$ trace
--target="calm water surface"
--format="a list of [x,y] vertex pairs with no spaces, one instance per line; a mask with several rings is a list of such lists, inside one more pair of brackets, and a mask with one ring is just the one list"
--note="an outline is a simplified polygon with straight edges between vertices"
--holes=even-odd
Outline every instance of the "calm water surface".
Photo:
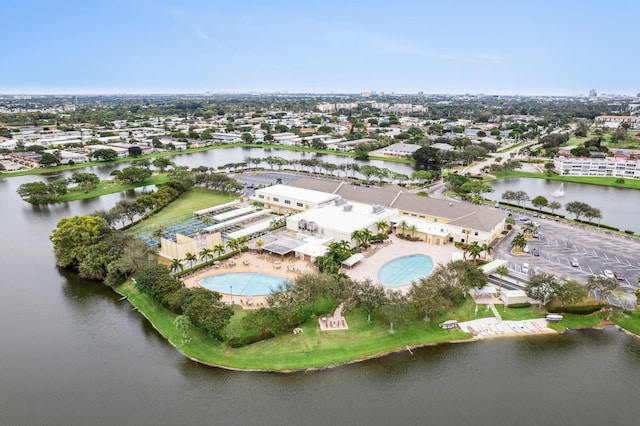
[[446,345],[397,354],[381,359],[330,370],[289,375],[242,373],[203,367],[178,355],[127,302],[102,286],[56,269],[48,236],[60,218],[110,207],[127,194],[117,194],[96,200],[38,207],[22,202],[14,191],[20,184],[36,179],[29,176],[0,180],[1,218],[0,261],[2,265],[0,308],[2,339],[0,350],[0,425],[226,424],[237,425],[332,424],[374,425],[405,424],[462,425],[637,424],[640,413],[640,341],[611,328],[600,331],[571,332],[563,336],[495,340],[470,344]]
[[[638,221],[638,211],[640,207],[640,190],[625,189],[568,182],[563,183],[564,195],[560,197],[554,195],[562,182],[531,178],[517,178],[513,179],[505,179],[489,182],[496,192],[485,194],[486,197],[493,200],[502,201],[502,194],[508,190],[516,191],[521,190],[526,192],[531,200],[540,194],[550,201],[559,201],[564,207],[555,212],[563,214],[570,218],[575,218],[573,214],[566,212],[564,205],[570,202],[577,201],[584,202],[593,207],[600,209],[602,216],[601,223],[617,227],[621,230],[631,229],[636,233],[640,233],[640,221]],[[529,201],[525,206],[532,207]]]

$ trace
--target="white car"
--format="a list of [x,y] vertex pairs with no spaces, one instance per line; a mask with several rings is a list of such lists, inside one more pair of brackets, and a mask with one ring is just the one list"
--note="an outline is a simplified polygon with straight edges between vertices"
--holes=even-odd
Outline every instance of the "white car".
[[614,273],[610,270],[603,270],[603,272],[604,276],[608,278],[615,279],[615,277]]
[[570,265],[573,267],[578,267],[580,266],[578,261],[575,257],[570,260]]
[[527,263],[523,263],[521,270],[523,274],[524,274],[528,275],[529,271],[529,264]]
[[525,253],[529,253],[530,249],[528,245],[525,245],[523,249],[523,250]]

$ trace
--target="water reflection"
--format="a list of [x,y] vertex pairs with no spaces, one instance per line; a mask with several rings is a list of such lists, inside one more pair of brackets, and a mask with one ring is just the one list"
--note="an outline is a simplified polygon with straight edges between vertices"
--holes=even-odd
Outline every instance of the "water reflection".
[[[567,212],[564,208],[567,202],[578,201],[586,203],[593,207],[600,209],[602,216],[601,223],[617,227],[623,230],[628,229],[640,234],[640,222],[636,220],[637,208],[640,204],[640,191],[636,190],[566,182],[564,184],[564,197],[554,197],[553,193],[559,188],[559,182],[542,179],[526,178],[519,178],[515,179],[506,179],[489,182],[495,192],[485,194],[486,197],[492,200],[502,201],[502,195],[506,190],[517,191],[525,191],[531,200],[540,194],[550,201],[558,201],[564,206],[554,212],[573,218],[575,216]],[[529,201],[526,206],[532,207]],[[548,208],[543,210],[549,212]]]

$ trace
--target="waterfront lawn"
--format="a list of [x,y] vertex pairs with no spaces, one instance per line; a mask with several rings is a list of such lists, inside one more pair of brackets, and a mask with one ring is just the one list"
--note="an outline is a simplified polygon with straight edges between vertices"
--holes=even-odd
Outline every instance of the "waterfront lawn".
[[546,315],[536,307],[532,306],[520,308],[513,308],[507,307],[505,311],[504,305],[500,304],[501,305],[496,304],[495,306],[500,315],[503,320],[510,320],[514,321],[525,320],[540,318],[544,317]]
[[599,312],[589,315],[570,315],[563,312],[563,319],[557,323],[548,323],[549,328],[553,329],[559,332],[562,332],[568,329],[576,329],[597,327],[601,325],[608,315],[608,312]]
[[134,189],[145,186],[156,185],[167,182],[171,179],[165,174],[161,174],[157,175],[154,175],[142,182],[133,184],[120,184],[114,181],[102,180],[95,189],[86,192],[79,186],[70,188],[67,193],[67,194],[55,197],[50,202],[65,202],[85,199],[96,198],[101,196],[125,191]]
[[626,330],[636,335],[640,336],[640,313],[636,312],[624,311],[619,311],[614,314],[611,319],[613,323]]
[[221,343],[213,341],[197,329],[190,327],[189,332],[191,340],[188,344],[183,343],[181,334],[173,324],[176,315],[170,312],[145,295],[139,293],[130,281],[117,287],[118,292],[127,296],[130,303],[137,308],[169,342],[188,357],[207,364],[246,370],[275,370],[279,371],[312,368],[320,368],[375,356],[399,350],[403,350],[408,346],[414,346],[466,339],[471,336],[459,330],[447,331],[437,326],[442,317],[434,317],[429,323],[419,319],[407,325],[397,326],[395,333],[390,333],[388,324],[379,319],[375,319],[368,324],[366,312],[355,309],[345,315],[349,326],[348,330],[320,332],[317,317],[300,326],[305,331],[296,335],[288,334],[240,348],[232,349]]
[[169,219],[197,211],[203,209],[232,201],[237,197],[234,195],[202,188],[192,188],[172,202],[160,211],[130,228],[133,231],[168,220]]

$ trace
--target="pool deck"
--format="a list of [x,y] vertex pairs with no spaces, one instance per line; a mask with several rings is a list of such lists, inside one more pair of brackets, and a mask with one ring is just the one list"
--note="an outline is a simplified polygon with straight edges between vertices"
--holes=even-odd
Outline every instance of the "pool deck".
[[[312,264],[301,259],[295,259],[290,256],[281,257],[276,255],[261,254],[247,252],[233,258],[223,261],[218,265],[213,266],[198,271],[194,274],[181,278],[187,288],[200,287],[199,281],[208,276],[235,273],[259,273],[271,275],[283,278],[289,280],[294,280],[296,276],[305,273],[317,273],[317,268]],[[246,309],[256,309],[267,305],[267,295],[255,295],[251,296],[235,294],[222,293],[222,302],[239,304]]]
[[[445,265],[451,261],[453,252],[463,253],[452,244],[442,245],[433,245],[418,241],[409,241],[398,238],[394,235],[390,235],[389,244],[385,246],[372,246],[365,255],[365,258],[350,268],[341,270],[354,280],[363,280],[369,277],[374,284],[379,284],[377,278],[379,269],[386,263],[394,259],[405,256],[416,254],[421,254],[429,256],[432,260],[434,269],[439,265]],[[409,290],[410,284],[402,286],[384,286],[387,288],[397,290],[405,293]]]
[[[247,252],[230,259],[223,261],[218,265],[203,269],[182,279],[186,287],[198,287],[201,279],[208,276],[232,273],[261,273],[276,276],[290,280],[294,280],[298,275],[306,273],[317,273],[317,268],[310,262],[290,256],[281,257],[264,253]],[[454,247],[453,243],[441,246],[399,239],[394,235],[390,235],[388,242],[381,245],[372,245],[365,253],[365,258],[350,268],[342,268],[341,271],[355,280],[371,279],[373,283],[378,284],[377,277],[379,269],[388,261],[401,257],[414,254],[424,254],[432,258],[434,269],[439,265],[444,265],[450,262],[453,252],[462,252]],[[235,294],[222,293],[222,302],[239,304],[246,309],[256,309],[267,305],[267,295],[257,295],[251,296]],[[409,289],[410,284],[402,286],[385,287],[406,293]]]

